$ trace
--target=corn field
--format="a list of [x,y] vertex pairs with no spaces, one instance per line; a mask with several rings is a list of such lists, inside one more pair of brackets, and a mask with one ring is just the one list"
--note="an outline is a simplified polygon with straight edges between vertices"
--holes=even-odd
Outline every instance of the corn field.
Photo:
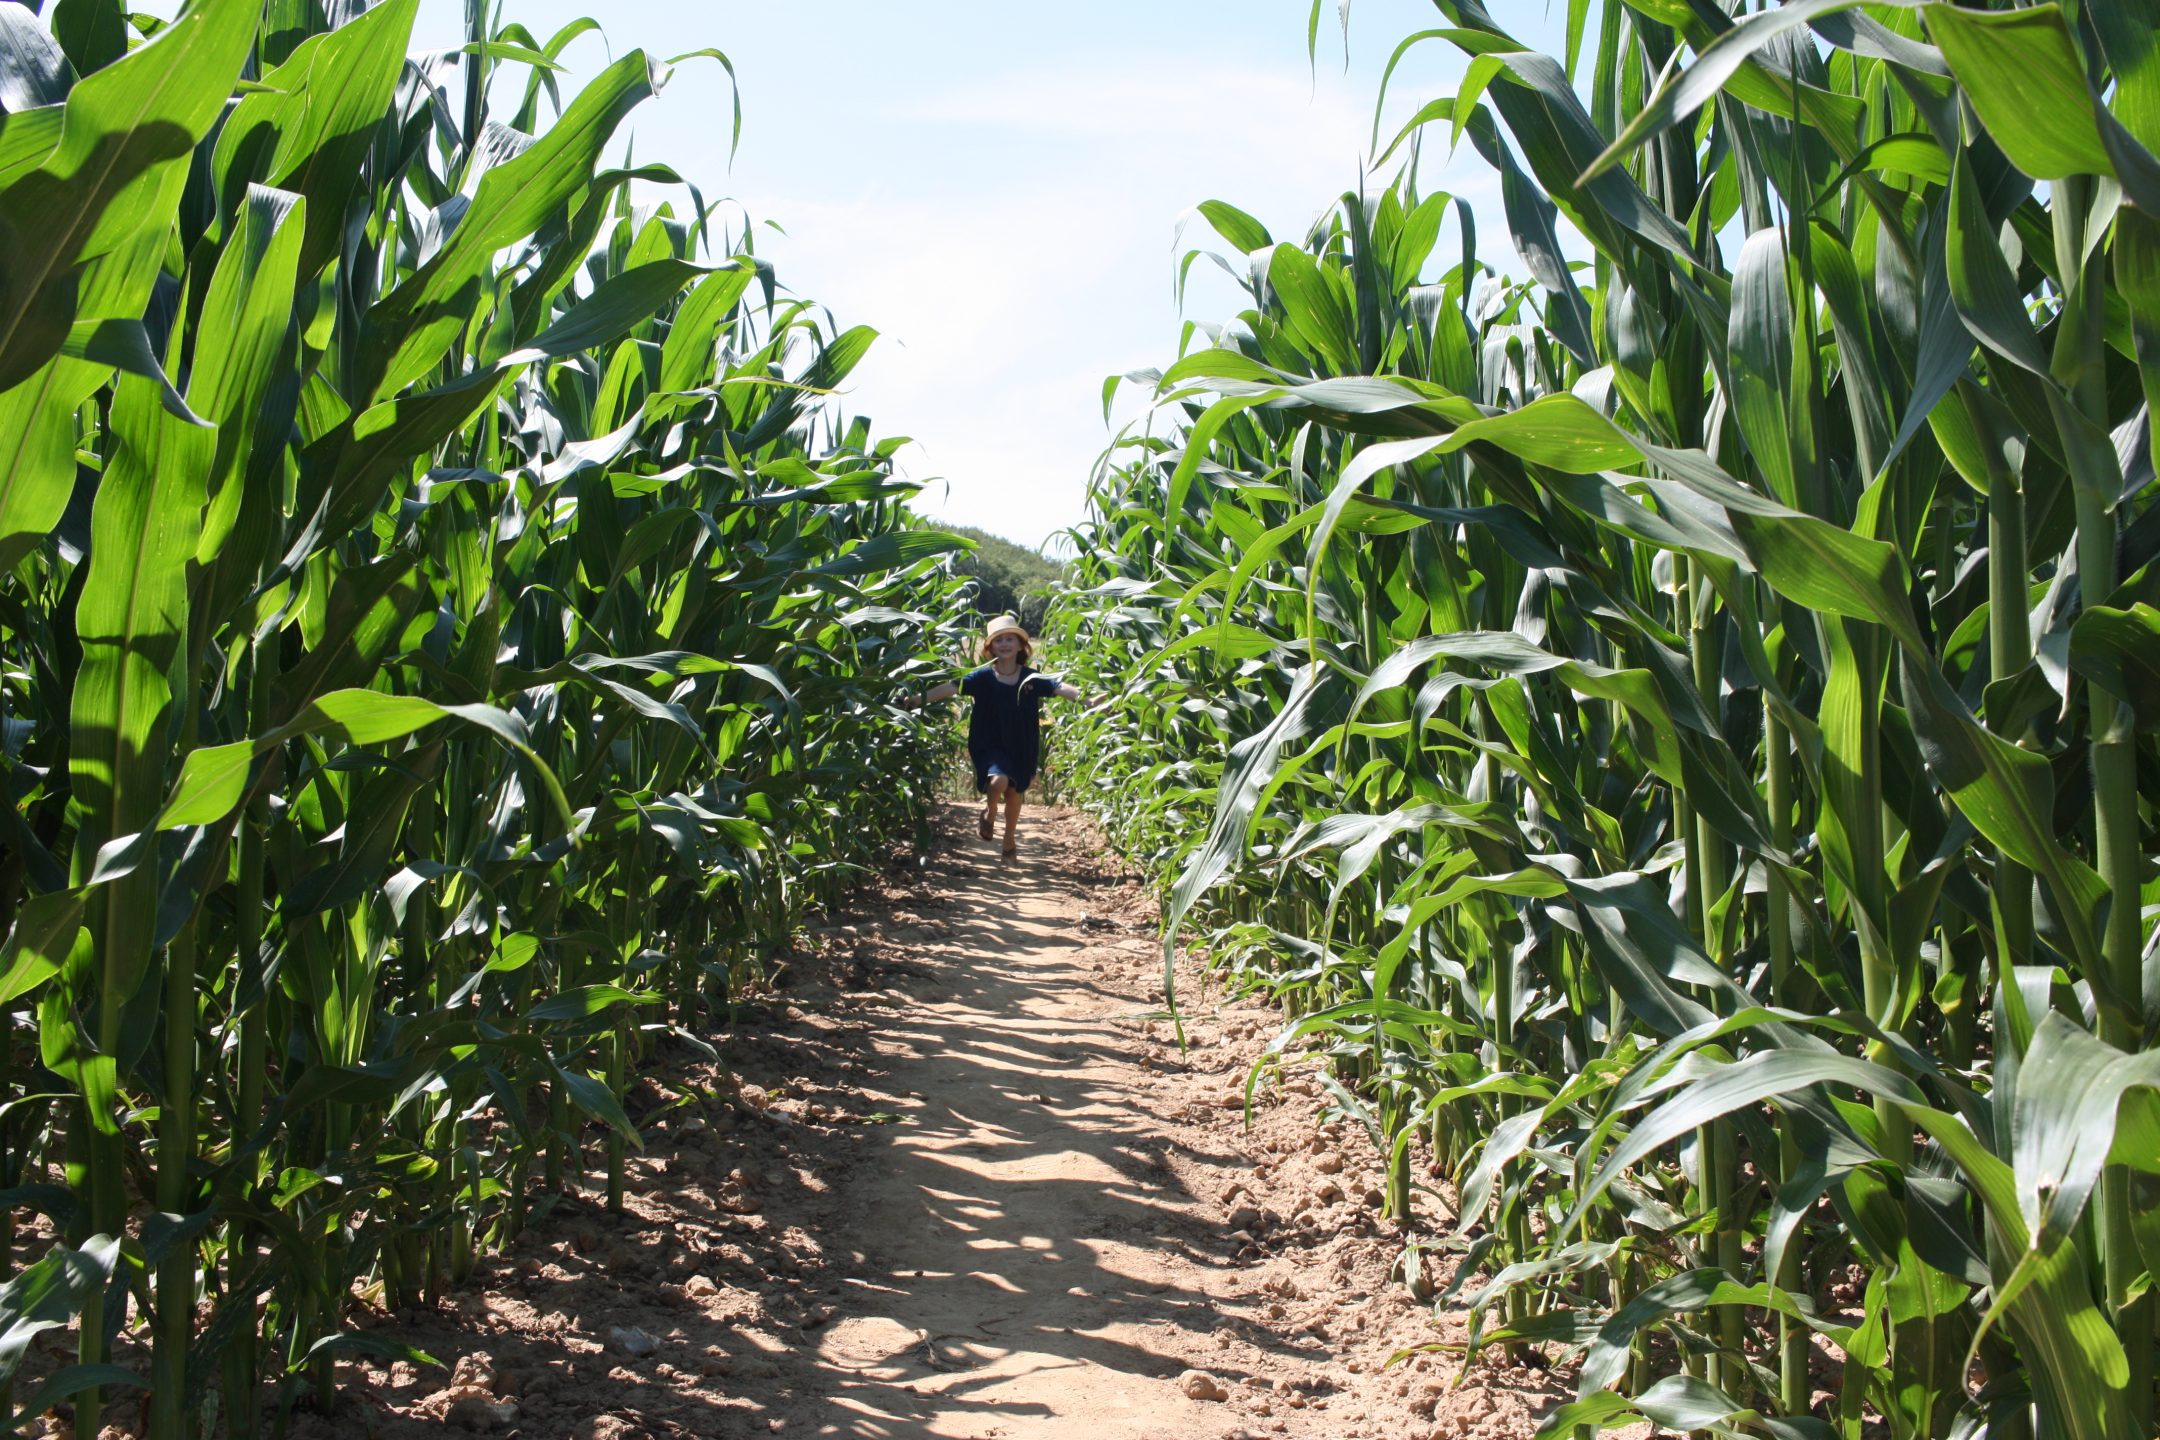
[[[2145,0],[2028,5],[1572,1],[1563,56],[1530,50],[1506,32],[1515,7],[1437,0],[1437,27],[1401,39],[1384,83],[1399,96],[1450,51],[1463,79],[1375,142],[1376,171],[1288,239],[1224,201],[1199,207],[1221,244],[1180,257],[1226,268],[1247,295],[1234,319],[1191,326],[1175,364],[1138,377],[1155,410],[1106,452],[1080,539],[1082,583],[1060,606],[1078,683],[1137,701],[1089,721],[1076,789],[1169,890],[1170,931],[1204,941],[1220,974],[1288,1008],[1279,1050],[1319,1048],[1339,1106],[1385,1155],[1408,1280],[1450,1261],[1470,1345],[1573,1362],[1577,1392],[1542,1432],[1581,1437],[1632,1423],[1713,1436],[2121,1440],[2152,1435],[2160,1202],[2160,977],[2154,823],[2160,790],[2160,514],[2152,407],[2160,382],[2160,11]],[[1419,190],[1414,161],[1467,144],[1496,180],[1508,233],[1497,246],[1461,198]]]
[[[879,700],[951,646],[952,540],[914,519],[885,441],[829,399],[874,338],[781,289],[771,268],[662,162],[617,166],[628,116],[681,66],[723,80],[724,56],[625,54],[566,97],[557,57],[592,21],[543,39],[470,0],[463,48],[407,56],[418,0],[196,0],[168,24],[106,0],[6,1],[0,7],[0,767],[0,992],[7,1093],[0,1111],[0,1388],[13,1434],[62,1401],[94,1437],[100,1402],[145,1391],[151,1435],[267,1435],[294,1403],[326,1399],[339,1353],[387,1343],[345,1323],[349,1301],[430,1301],[586,1176],[620,1204],[624,1153],[639,1136],[619,1097],[662,1042],[693,1043],[810,909],[830,904],[890,839],[914,833],[941,758]],[[17,1384],[31,1338],[66,1325],[79,1336],[78,1364]]]

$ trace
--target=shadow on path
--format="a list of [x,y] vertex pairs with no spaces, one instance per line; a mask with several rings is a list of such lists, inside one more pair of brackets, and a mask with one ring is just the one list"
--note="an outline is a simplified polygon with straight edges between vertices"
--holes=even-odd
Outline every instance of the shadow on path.
[[960,889],[953,903],[914,931],[925,976],[906,985],[913,1002],[877,1033],[881,1073],[861,1079],[902,1122],[883,1127],[824,1209],[819,1238],[833,1262],[854,1272],[817,1342],[818,1435],[871,1437],[1011,1434],[1028,1437],[1159,1435],[1212,1417],[1172,1383],[1218,1322],[1210,1290],[1230,1265],[1219,1225],[1210,1227],[1168,1163],[1173,1143],[1151,1106],[1149,1074],[1113,1019],[1139,1014],[1141,999],[1105,990],[1085,955],[1102,938],[1088,927],[1087,855],[1067,828],[1031,818],[1020,857],[1007,862],[971,835],[940,860]]

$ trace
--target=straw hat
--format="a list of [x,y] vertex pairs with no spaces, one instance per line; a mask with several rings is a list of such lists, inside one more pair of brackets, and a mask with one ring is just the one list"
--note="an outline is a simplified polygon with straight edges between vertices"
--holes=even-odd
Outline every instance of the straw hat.
[[1002,634],[1013,633],[1018,634],[1025,649],[1032,650],[1032,638],[1013,614],[1004,614],[990,620],[986,626],[981,648],[983,658],[989,658],[993,641]]

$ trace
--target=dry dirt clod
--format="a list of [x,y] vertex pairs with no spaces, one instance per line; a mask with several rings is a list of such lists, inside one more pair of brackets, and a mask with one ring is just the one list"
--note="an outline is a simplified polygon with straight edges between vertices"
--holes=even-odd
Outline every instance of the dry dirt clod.
[[484,1352],[473,1352],[459,1358],[454,1367],[451,1382],[451,1389],[472,1388],[493,1392],[496,1385],[496,1371],[492,1357]]
[[1203,1370],[1187,1370],[1180,1376],[1179,1385],[1183,1394],[1196,1401],[1220,1402],[1229,1399],[1229,1392],[1215,1376]]
[[1335,1175],[1341,1173],[1345,1166],[1345,1159],[1339,1151],[1324,1151],[1316,1156],[1313,1161],[1313,1169],[1324,1175]]

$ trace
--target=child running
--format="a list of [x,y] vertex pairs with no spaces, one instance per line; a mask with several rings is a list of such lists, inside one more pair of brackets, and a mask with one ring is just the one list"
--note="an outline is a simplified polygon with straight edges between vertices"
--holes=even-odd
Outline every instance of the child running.
[[1008,859],[1017,854],[1016,830],[1025,792],[1039,769],[1041,701],[1051,696],[1075,700],[1084,698],[1077,688],[1029,668],[1033,641],[1015,617],[1007,614],[989,621],[979,654],[989,662],[955,681],[942,682],[922,695],[902,697],[898,703],[907,711],[960,694],[973,701],[967,742],[977,790],[985,796],[985,809],[979,820],[979,835],[986,841],[994,838],[996,815],[1001,804],[1006,818],[1001,854]]

